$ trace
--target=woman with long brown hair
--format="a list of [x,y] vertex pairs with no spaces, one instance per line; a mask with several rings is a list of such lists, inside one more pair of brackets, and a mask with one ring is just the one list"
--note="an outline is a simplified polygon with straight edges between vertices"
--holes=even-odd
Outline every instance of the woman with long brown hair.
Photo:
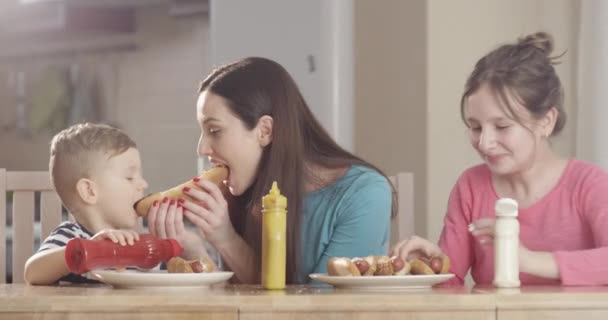
[[[225,265],[234,272],[237,279],[244,283],[256,283],[260,282],[261,228],[261,199],[269,190],[273,181],[277,181],[281,191],[288,198],[287,231],[287,283],[307,283],[309,273],[324,272],[327,260],[335,255],[349,257],[386,254],[388,246],[391,213],[395,211],[390,184],[385,176],[376,167],[341,148],[328,134],[313,115],[294,81],[285,69],[276,62],[263,58],[247,58],[216,69],[202,82],[197,103],[197,117],[201,132],[198,148],[199,155],[208,157],[212,164],[226,166],[230,173],[226,182],[231,194],[236,198],[236,206],[229,206],[219,189],[212,184],[200,181],[199,185],[206,191],[190,190],[188,194],[205,205],[189,202],[183,203],[183,215],[196,225],[206,240],[218,250]],[[154,207],[149,217],[155,224],[150,230],[162,237],[184,238],[172,219],[167,219],[167,206],[160,206],[155,213]],[[186,251],[195,250],[196,246],[185,243]]]

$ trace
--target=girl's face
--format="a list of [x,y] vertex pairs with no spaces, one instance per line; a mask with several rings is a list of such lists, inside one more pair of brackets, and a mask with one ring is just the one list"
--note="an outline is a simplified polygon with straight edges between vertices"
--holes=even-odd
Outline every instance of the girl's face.
[[215,165],[223,165],[229,168],[228,187],[231,193],[236,196],[243,194],[253,183],[256,178],[259,164],[265,146],[269,144],[259,123],[251,130],[231,111],[226,100],[222,97],[204,90],[200,95],[197,102],[197,118],[201,131],[198,146],[198,155],[207,156],[210,162]]
[[492,172],[498,175],[509,175],[521,172],[533,166],[537,157],[537,148],[546,130],[539,126],[540,120],[536,120],[526,108],[511,97],[509,102],[519,118],[526,126],[515,120],[510,115],[506,114],[505,110],[488,86],[484,85],[467,98],[464,110],[465,119],[468,129],[471,144],[488,166]]

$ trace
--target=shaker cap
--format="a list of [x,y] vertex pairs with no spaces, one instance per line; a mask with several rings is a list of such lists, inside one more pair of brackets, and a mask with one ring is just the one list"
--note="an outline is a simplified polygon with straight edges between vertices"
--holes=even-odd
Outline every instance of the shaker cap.
[[274,208],[278,208],[285,209],[287,206],[287,198],[281,194],[280,190],[276,181],[274,181],[270,190],[269,193],[262,198],[263,206],[264,209]]
[[517,217],[518,215],[518,204],[516,200],[509,198],[500,198],[500,199],[496,201],[495,208],[496,216],[499,217]]

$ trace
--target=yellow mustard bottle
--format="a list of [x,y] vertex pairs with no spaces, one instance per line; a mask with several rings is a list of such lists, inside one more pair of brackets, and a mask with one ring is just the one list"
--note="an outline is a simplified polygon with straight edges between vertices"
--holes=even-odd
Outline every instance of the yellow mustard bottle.
[[268,194],[263,197],[262,224],[262,274],[261,278],[262,286],[266,289],[284,289],[286,276],[286,227],[287,201],[286,197],[281,194],[276,181],[274,181]]

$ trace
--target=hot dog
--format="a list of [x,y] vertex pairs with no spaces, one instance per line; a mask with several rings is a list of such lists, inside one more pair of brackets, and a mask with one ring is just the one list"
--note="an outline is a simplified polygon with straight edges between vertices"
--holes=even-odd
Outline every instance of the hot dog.
[[329,259],[326,266],[328,271],[328,274],[338,276],[361,276],[361,272],[352,260],[348,258],[340,257],[335,257]]
[[[147,216],[150,206],[156,201],[162,201],[163,198],[175,199],[184,198],[188,200],[194,200],[182,192],[184,187],[189,187],[193,189],[201,189],[192,181],[188,181],[168,190],[151,194],[146,196],[135,203],[134,207],[138,216]],[[202,180],[208,180],[216,184],[218,187],[223,188],[223,181],[227,179],[228,175],[228,169],[224,167],[214,167],[203,172],[198,178]]]
[[329,259],[327,263],[327,270],[329,275],[334,276],[376,276],[399,275],[407,275],[410,271],[410,267],[409,263],[396,256],[392,257],[384,256],[367,256],[369,257],[359,258],[359,257],[351,259],[343,257]]
[[186,260],[180,257],[174,257],[167,262],[167,271],[170,273],[204,273],[213,272],[216,270],[215,263],[208,257],[204,257],[199,259],[191,260]]
[[443,274],[449,272],[450,264],[450,259],[446,254],[441,256],[436,256],[428,258],[426,257],[421,257],[414,259],[410,261],[412,274],[423,275]]

